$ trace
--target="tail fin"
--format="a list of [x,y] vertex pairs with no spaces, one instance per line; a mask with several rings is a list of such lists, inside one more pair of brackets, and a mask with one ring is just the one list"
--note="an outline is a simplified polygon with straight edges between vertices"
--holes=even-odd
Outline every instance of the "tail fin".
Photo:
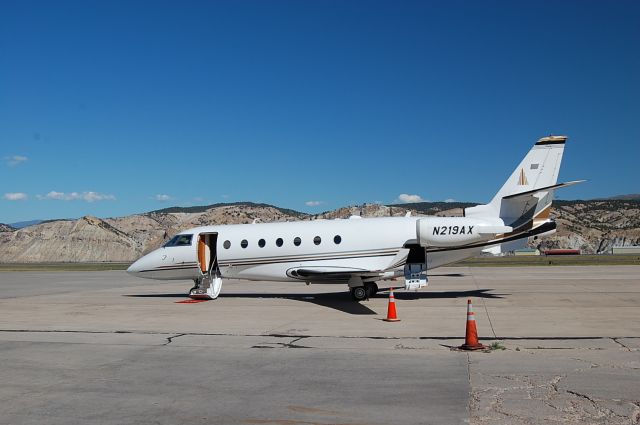
[[549,218],[549,213],[555,189],[581,182],[580,181],[557,184],[557,180],[567,136],[550,136],[540,139],[531,149],[491,201],[486,205],[481,205],[466,209],[465,215],[470,217],[499,218],[503,220],[504,224],[517,228],[524,225],[533,226],[532,220],[545,221]]

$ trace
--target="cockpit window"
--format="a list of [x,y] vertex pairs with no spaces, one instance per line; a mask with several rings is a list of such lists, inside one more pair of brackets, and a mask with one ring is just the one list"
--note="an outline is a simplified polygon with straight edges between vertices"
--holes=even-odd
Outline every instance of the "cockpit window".
[[194,235],[188,234],[179,234],[175,236],[164,245],[164,247],[186,246],[190,246],[191,245],[192,237]]

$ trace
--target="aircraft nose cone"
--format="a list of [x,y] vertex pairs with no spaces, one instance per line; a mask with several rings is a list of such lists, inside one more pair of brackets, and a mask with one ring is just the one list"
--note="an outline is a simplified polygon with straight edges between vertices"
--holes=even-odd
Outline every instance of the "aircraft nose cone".
[[131,275],[133,276],[137,276],[142,269],[141,258],[133,263],[127,268],[126,272]]
[[126,271],[129,274],[137,277],[153,279],[155,274],[155,269],[162,264],[163,259],[159,250],[156,250],[140,258],[132,264],[129,267]]

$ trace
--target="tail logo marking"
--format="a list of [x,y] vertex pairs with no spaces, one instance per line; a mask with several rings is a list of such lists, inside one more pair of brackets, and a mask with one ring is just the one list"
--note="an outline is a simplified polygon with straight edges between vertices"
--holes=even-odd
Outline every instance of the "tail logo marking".
[[523,168],[522,167],[518,181],[518,185],[522,186],[526,186],[529,185],[528,180],[526,176]]

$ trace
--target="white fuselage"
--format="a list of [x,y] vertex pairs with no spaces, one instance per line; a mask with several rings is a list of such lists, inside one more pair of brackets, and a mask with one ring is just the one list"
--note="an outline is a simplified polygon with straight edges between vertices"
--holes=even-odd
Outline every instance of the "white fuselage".
[[[193,235],[189,245],[162,247],[144,256],[130,267],[129,272],[140,277],[156,279],[196,279],[203,274],[199,266],[197,242],[200,234],[217,234],[215,249],[220,276],[224,278],[279,281],[314,281],[314,278],[295,276],[295,269],[310,269],[328,273],[347,272],[379,272],[379,278],[389,278],[398,275],[395,271],[401,270],[408,251],[407,245],[417,244],[417,220],[425,217],[407,217],[359,218],[292,222],[210,226],[205,226],[182,231],[181,235]],[[433,252],[426,255],[427,268],[433,268],[472,256],[483,250],[486,246]]]

